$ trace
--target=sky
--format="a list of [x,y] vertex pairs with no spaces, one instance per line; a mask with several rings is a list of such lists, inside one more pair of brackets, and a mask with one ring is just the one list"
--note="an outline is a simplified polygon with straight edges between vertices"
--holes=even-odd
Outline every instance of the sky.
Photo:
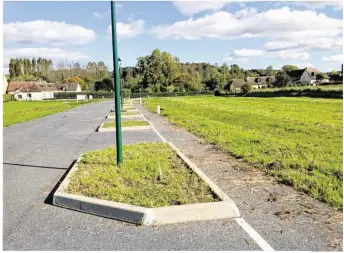
[[[300,68],[311,66],[323,71],[340,70],[343,59],[343,2],[303,2],[299,1],[289,2],[272,1],[268,2],[237,2],[233,1],[217,2],[201,1],[151,2],[134,2],[116,1],[118,54],[122,61],[121,66],[135,66],[138,57],[148,55],[156,48],[166,51],[179,58],[181,62],[207,62],[213,64],[236,64],[245,69],[267,68],[271,64],[276,70],[287,64],[296,65]],[[104,61],[112,70],[112,54],[110,2],[4,2],[4,23],[3,27],[4,41],[4,73],[8,73],[9,58],[37,57],[52,59],[55,65],[60,61],[78,61],[85,65],[88,61]]]

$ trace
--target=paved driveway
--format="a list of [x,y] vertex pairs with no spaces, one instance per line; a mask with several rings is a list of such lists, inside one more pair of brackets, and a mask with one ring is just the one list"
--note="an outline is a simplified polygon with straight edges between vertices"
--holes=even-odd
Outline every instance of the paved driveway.
[[[109,146],[115,144],[115,133],[96,133],[95,131],[112,107],[113,101],[106,101],[87,105],[32,121],[4,128],[4,158],[3,177],[4,183],[3,250],[10,250],[260,250],[260,248],[240,226],[232,220],[225,220],[174,225],[158,227],[140,227],[116,221],[53,206],[49,204],[49,195],[57,183],[78,156],[85,151]],[[123,132],[123,143],[132,143],[148,141],[159,141],[158,137],[152,130],[142,132]]]

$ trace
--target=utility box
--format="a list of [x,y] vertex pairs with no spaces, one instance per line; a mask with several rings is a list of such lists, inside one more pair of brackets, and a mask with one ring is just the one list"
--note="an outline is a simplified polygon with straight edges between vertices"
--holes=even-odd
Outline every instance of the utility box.
[[77,100],[85,100],[86,99],[86,95],[77,95]]
[[88,99],[92,100],[93,98],[93,96],[91,95],[89,95]]

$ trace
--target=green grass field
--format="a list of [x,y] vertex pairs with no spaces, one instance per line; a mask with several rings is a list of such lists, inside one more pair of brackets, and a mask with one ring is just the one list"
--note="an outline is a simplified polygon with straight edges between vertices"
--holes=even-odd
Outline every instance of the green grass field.
[[74,108],[75,107],[93,102],[101,101],[99,100],[92,100],[90,101],[78,101],[80,102],[72,101],[29,101],[31,102],[14,101],[3,103],[3,123],[4,127],[10,126],[14,124],[20,123],[34,119],[39,118],[59,112]]
[[123,163],[119,168],[116,164],[116,147],[111,147],[86,153],[79,164],[78,169],[71,177],[67,192],[80,195],[147,207],[159,207],[180,204],[187,204],[207,202],[212,202],[216,201],[211,193],[210,188],[194,173],[187,169],[171,148],[165,143],[142,143],[142,144],[123,145]]
[[[121,127],[140,126],[144,126],[148,125],[148,122],[146,121],[133,120],[129,120],[127,121],[122,121],[121,123]],[[105,122],[103,125],[104,128],[115,128],[115,122]]]
[[145,99],[145,105],[154,113],[158,104],[163,108],[162,115],[168,116],[169,121],[177,124],[196,134],[209,142],[214,144],[237,157],[243,158],[250,163],[277,177],[280,182],[293,186],[297,189],[305,192],[320,200],[324,201],[337,208],[342,209],[342,186],[343,182],[342,155],[342,100],[336,99],[282,98],[252,98],[234,97],[228,98],[204,97],[170,98],[155,98]]

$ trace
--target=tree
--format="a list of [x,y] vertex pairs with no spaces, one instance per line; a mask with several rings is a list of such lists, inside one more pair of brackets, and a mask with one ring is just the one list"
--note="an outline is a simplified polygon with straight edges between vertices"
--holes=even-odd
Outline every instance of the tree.
[[320,84],[323,79],[325,79],[325,75],[322,73],[318,73],[317,72],[316,77],[317,84]]
[[101,81],[96,81],[94,85],[94,89],[97,91],[101,90],[105,90],[105,84]]
[[35,73],[37,70],[37,63],[35,58],[32,59],[32,65],[31,63],[32,67],[32,73]]
[[21,63],[20,59],[16,59],[15,64],[15,77],[17,77],[21,76],[22,72]]
[[333,70],[329,73],[332,75],[339,75],[340,74],[339,71]]
[[178,58],[174,57],[167,52],[162,52],[158,49],[154,49],[152,54],[147,56],[138,58],[137,66],[138,74],[143,76],[142,80],[143,88],[151,87],[151,89],[157,92],[163,91],[167,91],[167,87],[172,85],[173,81],[180,75],[181,66]]
[[109,91],[115,90],[114,89],[114,84],[112,80],[113,79],[108,78],[104,78],[102,82],[103,82],[104,86],[104,88],[102,89]]
[[199,74],[194,77],[187,73],[183,73],[178,77],[174,80],[174,82],[175,90],[179,92],[192,91],[200,91],[203,87],[203,86],[200,81],[200,77]]
[[274,71],[272,66],[268,66],[265,72],[266,77],[267,76],[271,76],[274,75]]
[[276,79],[275,83],[277,87],[282,87],[286,86],[289,82],[291,82],[290,76],[285,72],[283,71],[279,71],[276,75]]
[[282,68],[283,71],[287,73],[289,73],[289,72],[294,70],[298,70],[298,67],[293,65],[284,65]]
[[14,78],[15,76],[16,78],[16,59],[11,58],[10,61],[9,65],[9,69],[10,79]]
[[253,87],[251,83],[247,83],[242,86],[242,91],[245,93],[247,93],[253,89]]

